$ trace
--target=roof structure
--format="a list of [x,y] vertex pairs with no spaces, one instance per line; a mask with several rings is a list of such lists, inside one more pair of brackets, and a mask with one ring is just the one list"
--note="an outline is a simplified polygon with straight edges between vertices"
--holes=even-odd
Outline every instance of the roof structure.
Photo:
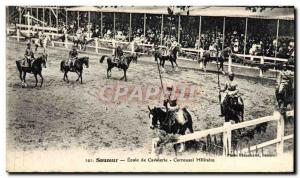
[[[277,7],[271,8],[273,9],[268,8],[261,12],[259,11],[253,12],[249,10],[246,10],[246,7],[236,6],[195,6],[189,8],[189,16],[196,16],[229,17],[244,17],[262,19],[273,19],[290,20],[294,20],[295,12],[294,7]],[[76,7],[72,7],[65,9],[68,11],[101,12],[106,12],[129,13],[133,13],[160,14],[169,15],[167,8],[167,6],[120,6],[116,7],[90,6],[78,6]],[[187,11],[183,11],[179,8],[175,7],[172,7],[174,14],[181,15],[188,15]]]

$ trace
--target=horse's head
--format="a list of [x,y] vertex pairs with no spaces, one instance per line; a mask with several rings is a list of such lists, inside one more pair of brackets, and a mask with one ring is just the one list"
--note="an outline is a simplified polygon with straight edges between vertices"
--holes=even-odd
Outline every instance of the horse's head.
[[89,67],[89,57],[86,56],[82,58],[83,60],[82,59],[83,64],[85,64],[88,69]]
[[149,114],[150,124],[150,128],[153,129],[158,127],[158,119],[159,121],[158,117],[159,118],[157,110],[157,109],[155,106],[152,110],[148,105]]
[[157,49],[155,49],[153,53],[155,60],[156,62],[158,57],[160,60],[162,56],[162,55],[160,51]]
[[38,61],[42,64],[44,68],[47,68],[46,63],[47,63],[47,59],[48,55],[46,53],[42,53],[38,55],[40,56],[37,57],[37,61]]
[[132,62],[137,63],[138,55],[139,54],[133,53],[132,56]]
[[150,124],[150,128],[152,129],[161,127],[160,126],[160,123],[161,125],[166,117],[166,111],[165,111],[160,107],[154,107],[152,110],[148,105],[149,115],[149,119],[151,119]]

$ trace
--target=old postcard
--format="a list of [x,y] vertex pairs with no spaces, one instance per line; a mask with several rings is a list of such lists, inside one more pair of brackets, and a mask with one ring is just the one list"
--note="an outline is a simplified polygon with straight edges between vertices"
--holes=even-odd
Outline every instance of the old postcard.
[[276,7],[272,6],[80,6],[6,6],[6,156],[7,172],[191,172],[205,173],[230,172],[287,172],[291,173],[295,171],[295,126],[294,122],[295,92],[295,8],[291,6]]

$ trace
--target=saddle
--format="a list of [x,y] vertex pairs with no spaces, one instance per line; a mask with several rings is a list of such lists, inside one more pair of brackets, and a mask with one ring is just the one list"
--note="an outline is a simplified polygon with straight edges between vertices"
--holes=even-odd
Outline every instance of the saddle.
[[77,60],[77,58],[71,58],[67,60],[65,64],[67,66],[69,66],[70,70],[71,71],[75,71],[75,64]]
[[32,65],[35,60],[34,58],[32,59],[30,59],[30,63],[28,63],[28,59],[26,58],[24,58],[21,64],[22,67],[28,67],[32,66]]

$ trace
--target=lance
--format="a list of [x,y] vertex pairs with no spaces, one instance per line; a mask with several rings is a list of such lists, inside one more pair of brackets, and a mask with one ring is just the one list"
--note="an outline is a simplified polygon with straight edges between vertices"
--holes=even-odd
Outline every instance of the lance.
[[220,71],[218,70],[220,70],[219,65],[219,56],[217,56],[217,72],[218,80],[218,84],[219,96],[218,94],[219,103],[221,111],[221,115],[222,113],[221,98],[221,93],[219,87],[220,89],[220,82],[219,75]]
[[[162,91],[163,89],[163,95],[164,93],[164,89],[161,75],[160,67],[158,61],[159,60],[156,60],[157,64],[157,66],[159,74],[161,85]],[[155,50],[154,48],[155,52],[158,52]]]

